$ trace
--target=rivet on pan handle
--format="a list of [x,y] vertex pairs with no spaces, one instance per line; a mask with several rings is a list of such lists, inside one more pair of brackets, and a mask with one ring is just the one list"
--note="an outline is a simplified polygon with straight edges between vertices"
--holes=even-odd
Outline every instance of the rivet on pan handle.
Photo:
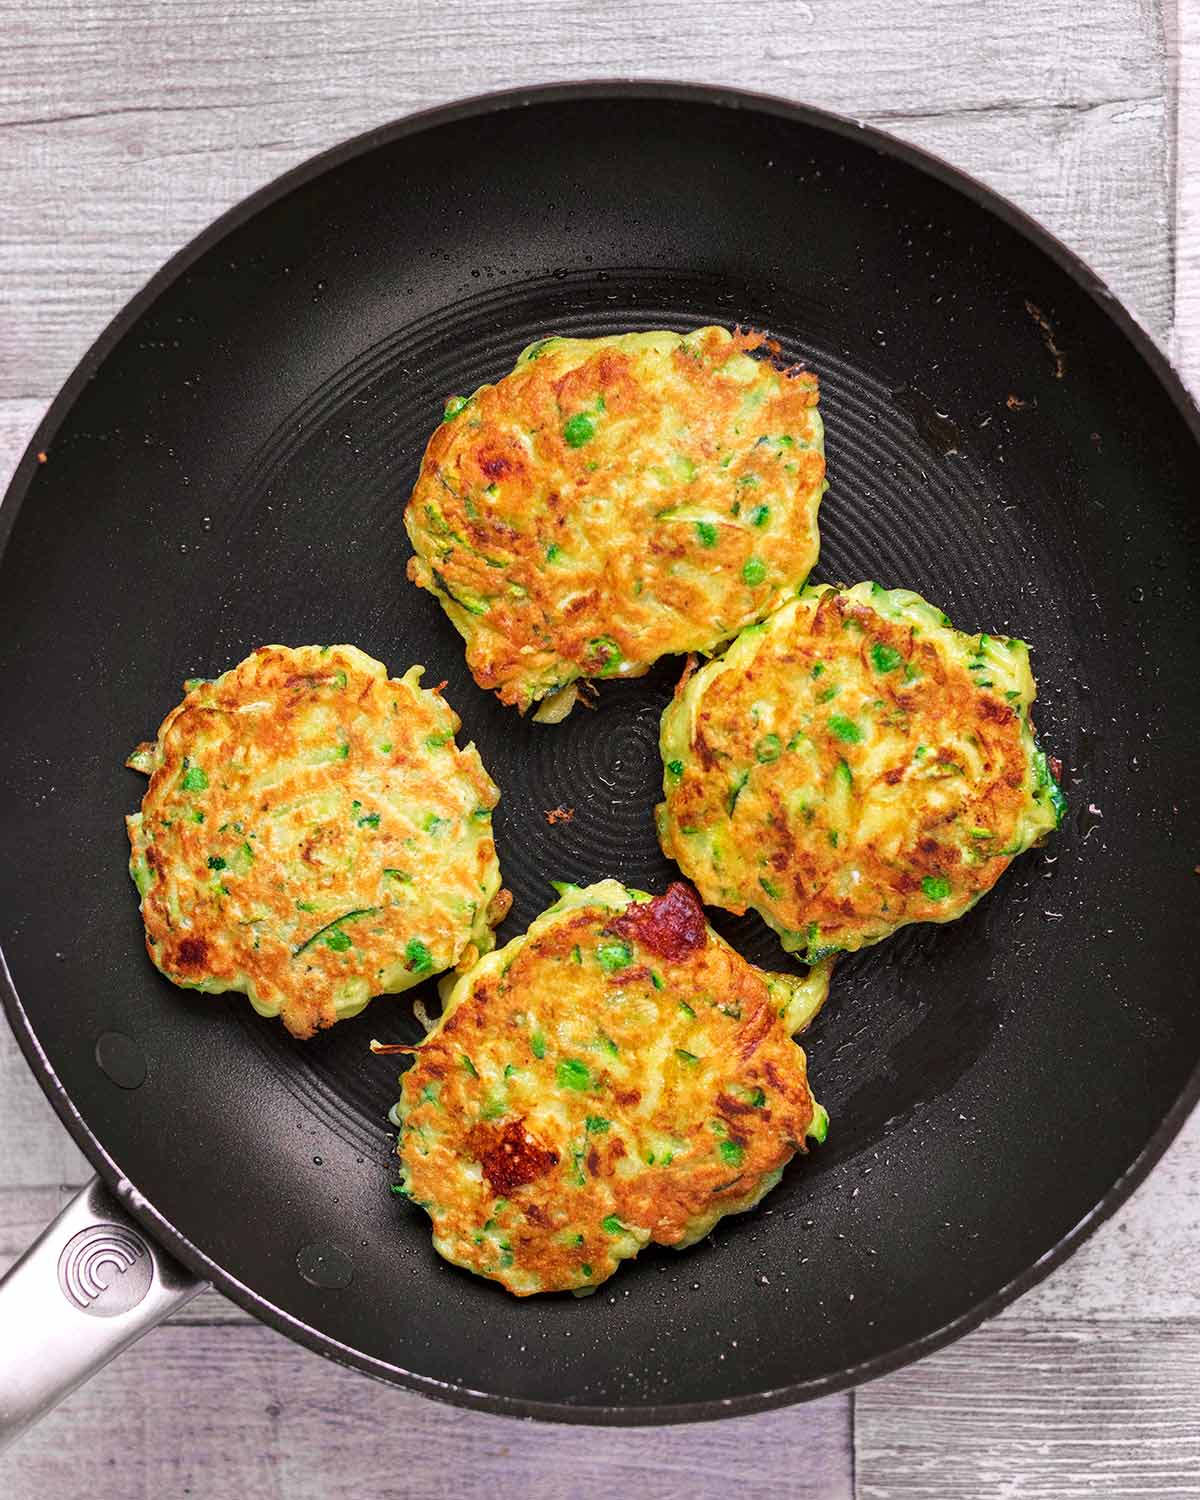
[[97,1178],[79,1192],[0,1282],[0,1451],[7,1446],[105,1364],[206,1287],[149,1240]]

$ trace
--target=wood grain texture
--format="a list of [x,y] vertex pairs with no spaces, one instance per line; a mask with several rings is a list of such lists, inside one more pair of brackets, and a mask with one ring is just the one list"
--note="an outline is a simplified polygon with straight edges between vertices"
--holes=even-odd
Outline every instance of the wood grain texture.
[[47,400],[19,400],[15,401],[0,401],[0,497],[5,492],[15,469],[49,404]]
[[1173,359],[1196,395],[1200,397],[1200,0],[1185,0],[1175,9],[1172,28],[1176,45],[1173,70],[1177,93],[1176,195],[1174,324],[1171,351]]
[[[691,78],[758,88],[868,119],[933,150],[1008,194],[1086,257],[1195,377],[1200,375],[1200,1],[1142,0],[930,0],[900,9],[881,0],[708,0],[667,9],[648,0],[504,0],[499,7],[259,0],[213,9],[192,0],[0,0],[0,488],[56,389],[105,323],[168,255],[240,197],[325,146],[410,110],[492,88],[563,78],[623,75]],[[0,1464],[0,1497],[229,1497],[455,1496],[481,1489],[501,1496],[591,1497],[636,1490],[661,1498],[761,1492],[854,1499],[1200,1495],[1200,1120],[1191,1124],[1132,1202],[1058,1272],[993,1323],[918,1366],[819,1405],[697,1428],[615,1432],[521,1424],[454,1410],[374,1384],[298,1349],[209,1292],[74,1397]],[[0,1272],[90,1170],[31,1079],[8,1031],[0,1022]],[[1178,40],[1179,193],[1173,191],[1168,42]]]
[[58,1119],[27,1066],[5,1021],[0,1019],[0,1185],[7,1187],[40,1187],[62,1183],[80,1184],[92,1176],[90,1167]]
[[850,1398],[838,1396],[809,1406],[695,1428],[608,1430],[526,1423],[458,1410],[372,1382],[309,1353],[262,1327],[207,1328],[166,1326],[126,1353],[30,1433],[0,1464],[0,1490],[7,1500],[120,1496],[122,1500],[161,1500],[190,1494],[212,1500],[360,1500],[361,1496],[456,1500],[477,1494],[524,1500],[608,1500],[611,1496],[648,1494],[658,1500],[728,1500],[729,1495],[786,1494],[790,1500],[851,1500]]
[[385,7],[356,0],[330,7],[255,0],[229,13],[186,1],[97,5],[0,0],[0,118],[0,200],[7,206],[0,248],[0,323],[13,333],[0,344],[0,399],[50,396],[106,322],[166,258],[232,203],[316,151],[398,115],[487,89],[560,79],[617,75],[690,78],[767,90],[884,124],[996,185],[1090,256],[1161,337],[1169,326],[1167,156],[1163,125],[1166,44],[1156,7],[1133,0],[1044,0],[1032,25],[1027,0],[994,0],[983,28],[975,0],[934,0],[900,9],[877,0],[784,0],[752,7],[733,0],[689,4],[669,14],[653,4],[579,0],[549,8],[538,0],[506,0],[503,16],[449,4]]
[[862,1388],[856,1395],[857,1500],[1070,1500],[1077,1497],[1195,1496],[1200,1488],[1200,1330],[1193,1325],[1149,1331],[1139,1323],[1096,1324],[1079,1322],[1045,1328],[996,1324],[888,1379]]

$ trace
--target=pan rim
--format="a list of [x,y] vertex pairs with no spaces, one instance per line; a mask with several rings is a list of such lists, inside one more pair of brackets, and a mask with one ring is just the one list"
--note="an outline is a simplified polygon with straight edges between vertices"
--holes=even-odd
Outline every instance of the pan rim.
[[[939,181],[1013,229],[1062,269],[1127,339],[1174,404],[1200,449],[1200,411],[1172,362],[1142,324],[1083,259],[1026,212],[974,177],[933,154],[856,119],[770,95],[712,84],[618,77],[493,91],[425,109],[368,130],[303,161],[233,205],[172,256],[118,312],[81,359],[52,402],[16,468],[0,509],[0,562],[37,466],[37,453],[47,448],[86,382],[157,297],[213,246],[290,192],[372,149],[449,124],[540,104],[639,98],[751,111],[865,142],[873,149]],[[211,1260],[146,1200],[82,1118],[43,1050],[0,950],[0,1000],[27,1063],[72,1138],[131,1215],[184,1264],[249,1313],[304,1346],[340,1364],[444,1402],[497,1415],[583,1425],[624,1426],[668,1425],[748,1415],[834,1394],[900,1368],[951,1343],[995,1315],[1046,1277],[1128,1199],[1163,1155],[1200,1098],[1200,1063],[1135,1159],[1088,1212],[1029,1267],[956,1318],[885,1353],[836,1372],[755,1393],[700,1402],[641,1405],[578,1405],[497,1395],[429,1377],[362,1353],[290,1315]]]

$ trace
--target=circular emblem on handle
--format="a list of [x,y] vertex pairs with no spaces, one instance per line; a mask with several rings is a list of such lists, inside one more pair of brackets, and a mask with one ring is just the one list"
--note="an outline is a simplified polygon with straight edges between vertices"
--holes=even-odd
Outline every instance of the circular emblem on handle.
[[58,1281],[64,1296],[81,1311],[97,1317],[113,1317],[131,1310],[144,1299],[153,1281],[153,1261],[147,1246],[134,1232],[121,1226],[106,1223],[91,1226],[74,1235],[61,1252],[58,1264]]

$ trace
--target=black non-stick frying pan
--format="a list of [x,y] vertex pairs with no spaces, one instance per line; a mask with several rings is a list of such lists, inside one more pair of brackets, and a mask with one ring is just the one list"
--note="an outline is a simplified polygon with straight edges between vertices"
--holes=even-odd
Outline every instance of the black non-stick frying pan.
[[[144,1234],[253,1313],[324,1354],[425,1393],[493,1411],[584,1422],[661,1422],[742,1413],[835,1390],[910,1360],[992,1314],[1066,1255],[1151,1167],[1197,1097],[1200,1018],[1196,980],[1200,579],[1199,418],[1162,356],[1089,270],[1015,209],[939,162],[857,125],[785,103],[707,88],[611,83],[494,96],[408,119],[336,149],[258,193],[179,254],[112,325],[66,385],[20,466],[0,522],[9,535],[0,570],[0,872],[8,1014],[25,1054],[66,1125]],[[431,598],[407,584],[401,511],[444,397],[498,377],[533,337],[709,324],[764,327],[821,376],[830,478],[817,578],[918,588],[965,630],[1003,630],[1033,643],[1042,742],[1062,760],[1070,810],[1062,830],[959,923],[914,929],[843,963],[806,1047],[830,1136],[751,1216],[726,1221],[694,1251],[649,1251],[592,1297],[519,1300],[436,1259],[425,1215],[388,1193],[396,1060],[371,1057],[368,1038],[416,1039],[409,998],[386,1000],[306,1044],[253,1015],[244,998],[189,995],[163,981],[145,960],[122,823],[144,788],[121,760],[178,698],[183,677],[218,673],[261,643],[353,642],[399,671],[424,662],[503,791],[495,832],[514,907],[500,938],[519,932],[552,898],[549,881],[615,877],[658,890],[674,873],[656,848],[657,722],[680,663],[601,690],[599,707],[552,728],[523,721],[472,685],[458,639]],[[80,1328],[138,1329],[146,1240],[88,1239],[78,1216],[40,1291],[36,1256],[16,1275],[27,1306],[59,1300]],[[756,963],[788,962],[757,919],[716,923]]]

